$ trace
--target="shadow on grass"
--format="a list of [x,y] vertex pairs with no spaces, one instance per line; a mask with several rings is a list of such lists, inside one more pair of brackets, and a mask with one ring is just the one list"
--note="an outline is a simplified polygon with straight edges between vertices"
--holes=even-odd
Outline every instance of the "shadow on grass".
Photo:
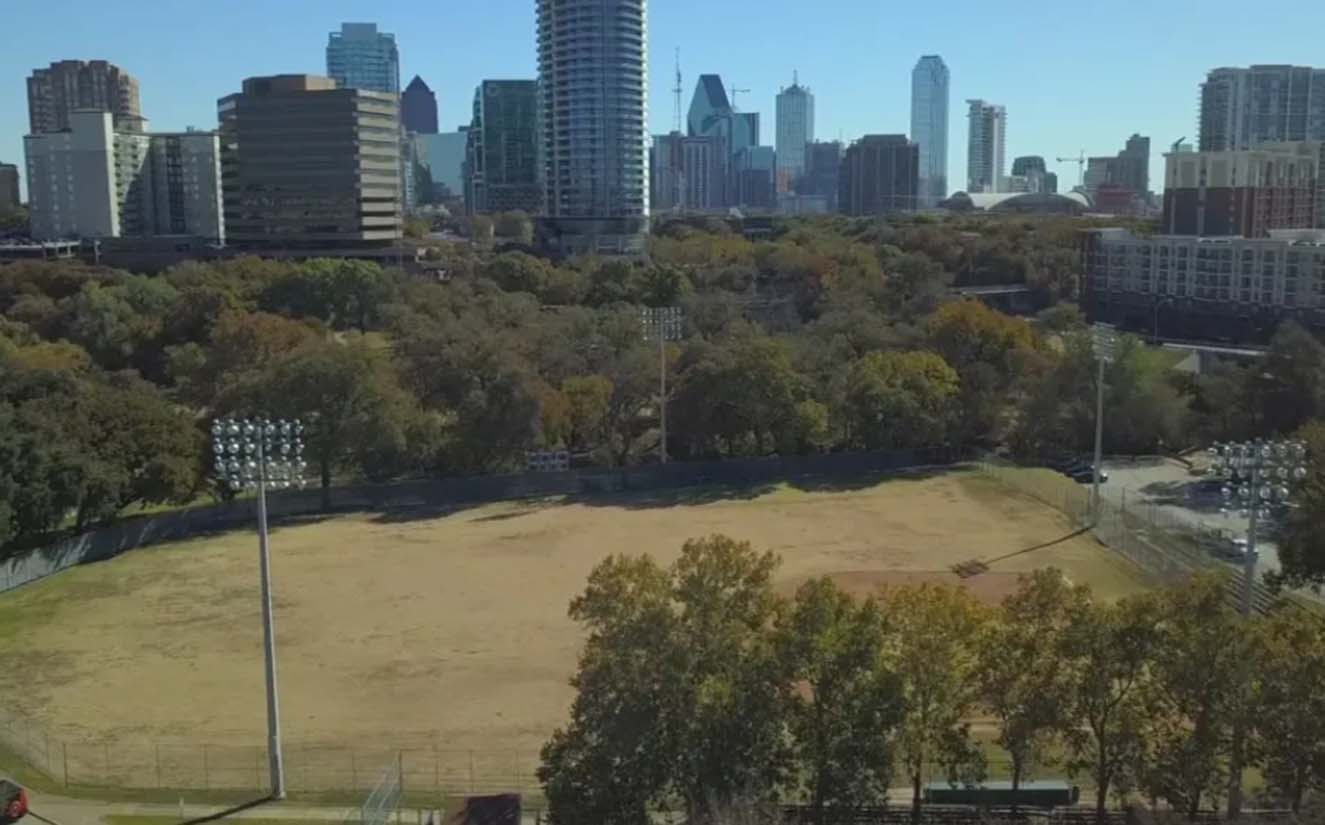
[[181,825],[199,825],[222,820],[241,813],[261,807],[275,801],[271,798],[267,797],[243,803],[213,814],[187,820]]

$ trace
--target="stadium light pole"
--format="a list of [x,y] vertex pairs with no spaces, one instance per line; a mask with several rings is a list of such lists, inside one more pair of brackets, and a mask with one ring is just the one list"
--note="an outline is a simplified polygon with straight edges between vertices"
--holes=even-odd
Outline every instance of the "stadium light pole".
[[[1225,483],[1221,489],[1226,515],[1235,502],[1249,519],[1244,553],[1240,600],[1240,611],[1245,621],[1251,619],[1254,606],[1254,590],[1258,557],[1257,544],[1260,519],[1273,507],[1286,505],[1294,490],[1307,476],[1305,443],[1296,440],[1278,441],[1259,440],[1251,442],[1213,445],[1210,449],[1211,473],[1224,478]],[[1243,801],[1242,782],[1246,743],[1245,721],[1240,713],[1234,721],[1227,814],[1231,819],[1240,816]],[[1250,680],[1251,672],[1243,672],[1241,680],[1244,691]]]
[[1113,328],[1103,324],[1095,324],[1092,328],[1092,347],[1096,357],[1097,365],[1096,420],[1092,474],[1091,516],[1093,524],[1098,525],[1100,520],[1101,494],[1100,489],[1103,454],[1105,366],[1112,361],[1118,338]]
[[659,400],[660,422],[660,436],[659,457],[662,464],[667,463],[667,426],[666,422],[667,386],[666,342],[679,340],[682,336],[684,319],[684,312],[680,307],[671,306],[658,308],[644,308],[640,311],[643,333],[645,341],[657,340],[659,351],[659,365],[660,385]]
[[261,603],[264,638],[269,767],[272,799],[284,799],[286,795],[279,713],[266,491],[269,486],[277,490],[302,486],[306,463],[303,458],[302,425],[300,421],[272,420],[265,417],[247,419],[224,418],[214,421],[212,429],[216,475],[234,491],[256,490],[260,561]]

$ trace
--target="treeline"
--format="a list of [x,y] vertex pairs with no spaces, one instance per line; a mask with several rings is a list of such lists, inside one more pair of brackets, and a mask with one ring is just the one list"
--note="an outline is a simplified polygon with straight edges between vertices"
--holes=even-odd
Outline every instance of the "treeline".
[[657,810],[684,810],[689,822],[713,821],[726,811],[793,800],[808,805],[817,822],[828,812],[884,804],[893,783],[912,787],[914,815],[920,812],[922,784],[929,771],[952,782],[979,782],[987,776],[989,753],[1004,753],[1015,785],[1047,771],[1080,779],[1095,791],[1100,822],[1109,800],[1139,799],[1166,804],[1189,816],[1216,807],[1229,791],[1237,724],[1246,726],[1245,764],[1261,772],[1269,802],[1299,810],[1312,794],[1325,790],[1325,622],[1299,610],[1246,621],[1229,609],[1222,579],[1199,579],[1184,587],[1103,602],[1051,569],[1027,575],[999,607],[985,606],[963,589],[931,585],[883,590],[877,598],[855,600],[827,579],[808,581],[789,599],[772,586],[779,560],[724,536],[686,542],[679,559],[666,569],[647,557],[613,557],[598,565],[569,611],[589,632],[573,684],[577,691],[569,724],[546,743],[540,773],[554,822],[641,825]]
[[[1089,448],[1093,426],[1093,357],[1073,303],[1057,303],[1032,322],[948,297],[952,283],[1027,282],[1051,301],[1075,296],[1077,220],[912,219],[900,222],[835,218],[782,223],[768,240],[750,241],[719,221],[672,222],[653,238],[649,264],[593,259],[556,263],[522,252],[438,243],[427,279],[359,261],[274,262],[250,258],[183,265],[153,277],[68,263],[15,263],[0,268],[0,420],[0,489],[8,511],[0,514],[0,545],[33,542],[54,529],[92,525],[134,506],[177,503],[224,493],[207,477],[206,420],[232,412],[303,418],[308,424],[309,459],[319,481],[518,471],[530,449],[566,449],[579,464],[620,465],[649,460],[659,447],[658,351],[642,337],[640,308],[673,305],[685,308],[685,337],[667,346],[669,455],[682,459],[979,443],[1033,455]],[[1291,330],[1265,371],[1227,369],[1209,379],[1179,380],[1156,354],[1130,341],[1110,369],[1108,450],[1129,452],[1176,448],[1243,427],[1289,429],[1317,414],[1325,355],[1309,334]],[[1230,398],[1261,411],[1249,418],[1226,407]]]

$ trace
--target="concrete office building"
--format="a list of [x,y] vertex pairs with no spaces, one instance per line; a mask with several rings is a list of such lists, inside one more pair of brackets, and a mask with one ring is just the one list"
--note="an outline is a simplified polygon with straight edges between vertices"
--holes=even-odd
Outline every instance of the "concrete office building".
[[0,212],[14,210],[21,206],[20,195],[20,179],[18,167],[13,164],[0,163]]
[[978,99],[968,100],[969,112],[967,193],[996,193],[1002,191],[1005,172],[1006,122],[1006,109],[1002,106],[988,103]]
[[469,126],[457,131],[434,134],[413,135],[415,167],[415,185],[420,203],[439,204],[450,198],[463,198],[465,187],[464,178]]
[[1218,68],[1210,71],[1200,91],[1199,147],[1200,151],[1230,151],[1250,149],[1264,142],[1325,141],[1325,70],[1308,67],[1283,65],[1254,65],[1248,68]]
[[1325,230],[1272,230],[1267,238],[1205,238],[1165,235],[1141,238],[1124,229],[1100,229],[1085,233],[1083,248],[1084,277],[1081,302],[1090,317],[1165,337],[1228,340],[1265,341],[1283,319],[1292,318],[1319,329],[1325,326]]
[[718,211],[725,206],[725,178],[727,166],[724,154],[724,145],[719,137],[691,137],[678,132],[668,134],[655,136],[651,156],[651,184],[652,208],[654,213],[671,212]]
[[401,234],[401,198],[399,108],[398,95],[340,87],[330,78],[306,75],[282,75],[245,79],[242,92],[218,100],[222,159],[222,186],[228,243],[256,248],[287,249],[382,246],[397,242]]
[[791,192],[800,176],[804,174],[806,165],[805,154],[806,145],[814,141],[814,96],[809,89],[798,84],[798,76],[794,75],[792,85],[781,90],[776,99],[775,117],[776,123],[775,145],[777,173],[777,192],[782,193]]
[[798,194],[811,197],[823,197],[827,213],[836,212],[838,208],[840,173],[843,146],[840,142],[830,142],[814,142],[808,145],[806,154],[807,158],[806,173],[802,178],[798,187]]
[[867,135],[848,147],[841,165],[839,205],[840,211],[849,215],[882,215],[894,212],[915,210],[919,201],[919,146],[902,135]]
[[1008,192],[1021,193],[1041,194],[1051,192],[1048,188],[1048,174],[1045,161],[1042,156],[1022,156],[1014,159],[1011,175],[1007,179],[1005,188]]
[[920,58],[912,73],[911,108],[911,139],[919,146],[920,160],[920,206],[931,209],[948,196],[947,170],[950,72],[940,55],[928,55]]
[[548,220],[540,222],[540,238],[545,244],[562,252],[595,252],[637,255],[644,252],[649,212],[647,78],[647,0],[538,0],[537,9],[542,151]]
[[466,188],[466,209],[471,214],[517,211],[539,216],[545,212],[545,190],[539,156],[539,111],[538,82],[530,80],[484,80],[475,91],[472,120],[467,135]]
[[400,95],[399,56],[394,34],[380,33],[375,23],[343,23],[340,32],[330,32],[326,49],[327,75],[341,87]]
[[436,96],[423,79],[416,75],[406,88],[401,97],[401,119],[403,128],[407,133],[422,134],[436,134],[438,130],[438,112]]
[[1166,154],[1165,188],[1163,206],[1163,233],[1175,235],[1267,237],[1271,230],[1325,227],[1325,215],[1321,212],[1323,192],[1320,170],[1323,143],[1312,141],[1280,143],[1266,143],[1253,150],[1218,152],[1179,152]]
[[35,70],[27,81],[30,135],[61,131],[70,127],[70,115],[76,110],[93,110],[111,113],[115,131],[143,131],[138,81],[114,64],[100,60],[88,61],[66,60],[52,63],[48,68]]

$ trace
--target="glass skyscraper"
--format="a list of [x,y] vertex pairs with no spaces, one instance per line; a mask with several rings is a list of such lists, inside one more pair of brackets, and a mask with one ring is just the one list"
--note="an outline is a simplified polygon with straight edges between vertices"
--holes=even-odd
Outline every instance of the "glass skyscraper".
[[340,32],[330,33],[326,51],[327,75],[336,81],[339,87],[396,94],[400,94],[399,57],[394,35],[378,32],[377,25],[372,23],[343,23]]
[[548,221],[543,226],[563,250],[642,252],[649,202],[647,108],[647,49],[646,0],[537,0],[537,16],[540,111]]
[[814,140],[814,97],[808,88],[799,85],[798,77],[794,77],[792,85],[782,90],[776,98],[776,128],[775,143],[777,162],[777,192],[791,192],[800,178],[806,171],[806,145]]
[[940,56],[928,55],[920,58],[912,73],[911,126],[911,140],[919,146],[919,202],[922,207],[932,207],[948,196],[947,166],[948,152],[949,90],[950,77],[949,70]]

